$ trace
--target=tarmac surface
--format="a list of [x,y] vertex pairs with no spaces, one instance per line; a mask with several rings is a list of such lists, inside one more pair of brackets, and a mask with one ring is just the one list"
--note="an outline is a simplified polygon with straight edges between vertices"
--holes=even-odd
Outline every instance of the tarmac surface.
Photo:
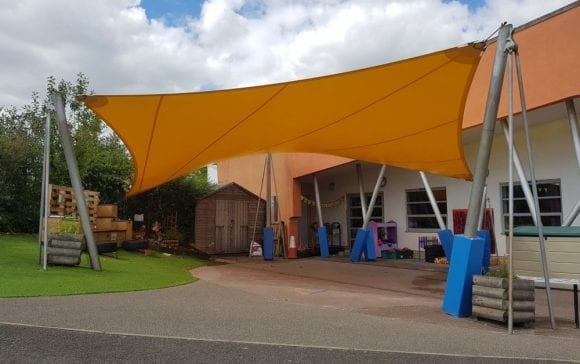
[[[193,284],[152,291],[77,296],[0,299],[0,354],[9,346],[14,354],[26,341],[26,335],[42,335],[48,342],[36,342],[37,347],[51,347],[49,339],[71,333],[77,333],[73,340],[82,340],[84,335],[93,335],[92,340],[117,341],[129,338],[144,347],[143,354],[168,339],[174,346],[202,344],[204,348],[214,345],[219,358],[259,362],[283,358],[289,347],[302,354],[315,356],[289,357],[283,361],[321,362],[318,356],[345,350],[341,357],[346,360],[351,355],[363,362],[377,353],[395,361],[420,361],[425,358],[459,362],[477,357],[494,362],[511,359],[580,361],[580,331],[574,327],[571,292],[553,291],[558,330],[550,330],[543,289],[536,292],[536,324],[526,327],[516,327],[513,335],[507,334],[505,327],[494,323],[467,318],[459,319],[445,315],[440,309],[446,275],[446,267],[414,262],[347,263],[342,257],[325,260],[314,258],[291,260],[277,259],[270,262],[242,257],[224,259],[231,264],[205,266],[191,272],[201,280]],[[227,356],[240,350],[275,352],[282,356],[251,357]],[[48,329],[52,334],[41,334]]]

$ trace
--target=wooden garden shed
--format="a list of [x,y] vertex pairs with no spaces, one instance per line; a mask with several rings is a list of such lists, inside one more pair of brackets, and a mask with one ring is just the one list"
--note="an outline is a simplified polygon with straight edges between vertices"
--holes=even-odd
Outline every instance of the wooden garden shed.
[[235,183],[230,183],[220,187],[198,200],[195,212],[195,248],[210,254],[231,254],[248,252],[253,232],[255,222],[256,224],[255,242],[263,243],[263,229],[265,225],[265,200],[261,199],[258,210],[258,196]]

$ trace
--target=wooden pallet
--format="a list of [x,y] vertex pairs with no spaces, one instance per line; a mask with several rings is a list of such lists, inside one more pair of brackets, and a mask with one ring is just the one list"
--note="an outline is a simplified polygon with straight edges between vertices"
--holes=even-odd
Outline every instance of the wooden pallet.
[[[76,202],[76,197],[72,188],[70,187],[49,184],[49,211],[50,215],[64,216],[71,215],[78,218]],[[99,202],[99,192],[85,190],[84,193],[90,220],[92,224],[97,216],[97,206]]]

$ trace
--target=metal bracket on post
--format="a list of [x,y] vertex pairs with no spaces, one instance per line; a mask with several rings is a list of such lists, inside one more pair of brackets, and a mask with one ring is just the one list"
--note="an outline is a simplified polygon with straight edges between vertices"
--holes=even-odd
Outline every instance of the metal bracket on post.
[[80,176],[77,162],[67,124],[64,103],[62,97],[56,93],[51,93],[52,102],[55,108],[57,118],[57,124],[64,153],[73,189],[76,196],[77,209],[80,217],[81,223],[86,240],[92,268],[97,271],[102,270],[97,249],[90,222],[88,211],[84,197],[84,193]]

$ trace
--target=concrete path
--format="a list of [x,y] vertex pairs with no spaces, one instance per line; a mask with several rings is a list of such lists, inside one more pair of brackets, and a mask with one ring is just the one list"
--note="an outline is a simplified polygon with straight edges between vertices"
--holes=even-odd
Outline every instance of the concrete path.
[[502,326],[470,319],[455,319],[442,314],[439,309],[445,273],[346,263],[316,259],[277,260],[270,263],[256,259],[239,260],[234,264],[201,267],[192,273],[202,279],[195,284],[153,291],[48,298],[0,299],[0,323],[86,330],[105,333],[255,343],[261,343],[398,352],[486,356],[493,357],[580,360],[580,330],[575,330],[567,315],[558,316],[561,328],[556,331],[548,330],[541,322],[533,329],[517,329],[515,335],[508,335]]

